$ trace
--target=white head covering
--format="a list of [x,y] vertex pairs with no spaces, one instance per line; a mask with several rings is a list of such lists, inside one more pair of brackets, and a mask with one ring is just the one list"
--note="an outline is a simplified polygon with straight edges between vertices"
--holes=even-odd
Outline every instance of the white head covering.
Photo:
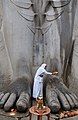
[[44,63],[40,66],[43,68],[44,68],[48,65]]
[[35,75],[35,78],[44,72],[44,70],[47,65],[44,63],[38,68],[38,69]]

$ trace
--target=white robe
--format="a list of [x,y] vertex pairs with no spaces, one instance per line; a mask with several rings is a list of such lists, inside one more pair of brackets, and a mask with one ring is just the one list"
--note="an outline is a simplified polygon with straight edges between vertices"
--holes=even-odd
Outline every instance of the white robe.
[[[45,68],[46,64],[42,64],[37,71],[34,78],[33,92],[33,98],[38,98],[36,97],[42,96],[43,97],[43,75],[46,74],[53,74],[51,73],[46,71]],[[42,77],[40,76],[41,74],[42,76]]]

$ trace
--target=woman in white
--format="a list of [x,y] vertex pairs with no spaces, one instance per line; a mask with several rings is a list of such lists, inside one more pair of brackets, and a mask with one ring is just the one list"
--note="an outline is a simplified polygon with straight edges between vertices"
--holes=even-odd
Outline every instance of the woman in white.
[[48,72],[45,70],[47,65],[45,63],[41,65],[37,71],[34,78],[33,92],[33,98],[37,98],[41,96],[42,98],[43,96],[43,78],[44,74],[50,74],[51,75],[53,73],[49,72]]

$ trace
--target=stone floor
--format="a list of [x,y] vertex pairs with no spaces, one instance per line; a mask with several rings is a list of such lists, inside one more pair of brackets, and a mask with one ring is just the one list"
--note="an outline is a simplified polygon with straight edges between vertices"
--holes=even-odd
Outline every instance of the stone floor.
[[[12,118],[3,116],[1,114],[0,119],[1,120],[18,120],[16,118]],[[32,120],[37,120],[37,117],[36,116],[32,116]],[[29,117],[24,117],[26,118],[22,118],[21,120],[29,120]],[[47,120],[47,118],[45,117],[43,117],[42,120]],[[50,119],[53,120],[55,119]]]
[[[8,112],[4,112],[4,110],[2,109],[0,109],[0,120],[19,120],[16,118],[10,117],[9,113]],[[76,116],[68,118],[60,119],[56,119],[58,118],[57,115],[51,114],[50,116],[50,120],[78,120],[78,116]],[[17,118],[17,116],[24,117],[20,119],[23,120],[29,120],[29,117],[25,117],[27,114],[28,116],[29,111],[26,115],[26,113],[18,113],[17,111],[16,116]],[[32,116],[32,120],[37,120],[37,116],[33,115]],[[48,117],[44,116],[43,115],[42,120],[47,120],[47,118]]]
[[[10,118],[2,116],[0,116],[0,120],[18,120],[15,118]],[[63,120],[78,120],[78,116],[70,118],[60,119]],[[29,120],[29,118],[23,118],[20,120]],[[35,117],[33,117],[32,120],[37,120],[37,118]],[[41,120],[47,120],[46,117],[42,117],[44,118]],[[56,120],[54,119],[50,118],[52,119],[49,120]]]
[[78,116],[74,116],[76,117],[65,118],[62,120],[78,120]]
[[[18,120],[15,118],[13,118],[5,116],[0,115],[0,120]],[[61,119],[59,120],[78,120],[78,116],[74,116],[76,117],[73,117]],[[37,120],[37,117],[33,115],[32,118],[32,120]],[[29,117],[24,117],[26,118],[22,118],[21,120],[29,120]],[[42,119],[43,120],[47,120],[47,119],[44,115]],[[58,120],[56,119],[50,118],[50,120]]]

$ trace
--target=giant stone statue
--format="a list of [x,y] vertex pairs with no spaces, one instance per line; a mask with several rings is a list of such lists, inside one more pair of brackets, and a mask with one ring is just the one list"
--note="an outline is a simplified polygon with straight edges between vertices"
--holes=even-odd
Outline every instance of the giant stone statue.
[[75,108],[73,107],[78,107],[78,99],[74,93],[70,92],[70,90],[63,84],[69,85],[68,83],[68,79],[71,68],[71,60],[74,41],[72,39],[75,12],[76,8],[76,3],[78,3],[76,0],[23,0],[0,0],[2,6],[0,6],[1,11],[0,16],[0,75],[2,82],[4,79],[4,83],[8,81],[10,83],[6,90],[0,94],[0,98],[2,102],[1,106],[0,107],[5,109],[3,110],[8,111],[14,106],[12,105],[16,105],[18,111],[25,111],[30,105],[31,98],[32,94],[32,90],[33,78],[36,71],[39,66],[44,62],[48,65],[48,70],[52,71],[58,71],[58,76],[50,77],[52,76],[46,76],[44,79],[44,83],[45,89],[44,96],[46,104],[51,108],[52,112],[58,112],[61,108],[65,110],[69,110]]

